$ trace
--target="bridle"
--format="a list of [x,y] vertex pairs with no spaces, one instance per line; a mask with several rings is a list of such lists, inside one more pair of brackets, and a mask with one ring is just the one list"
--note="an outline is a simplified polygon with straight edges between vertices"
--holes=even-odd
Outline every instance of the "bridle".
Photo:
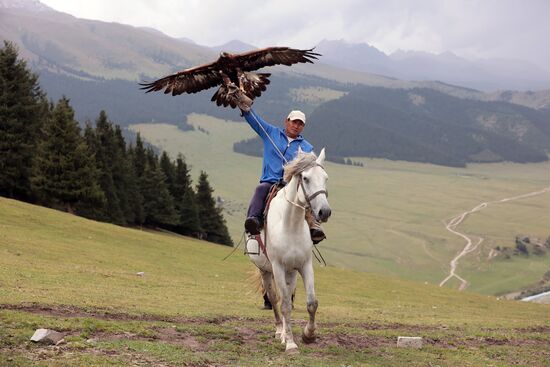
[[[303,171],[298,173],[298,190],[301,188],[303,194],[306,201],[306,205],[304,206],[292,201],[287,198],[286,193],[286,186],[285,189],[285,198],[289,203],[302,209],[306,210],[311,207],[311,201],[320,194],[324,194],[328,199],[328,190],[324,189],[319,190],[309,195],[307,193],[304,186],[303,181],[302,175]],[[325,172],[325,168],[319,163],[315,162],[314,165],[321,167]],[[308,167],[308,169],[310,168],[312,167]]]

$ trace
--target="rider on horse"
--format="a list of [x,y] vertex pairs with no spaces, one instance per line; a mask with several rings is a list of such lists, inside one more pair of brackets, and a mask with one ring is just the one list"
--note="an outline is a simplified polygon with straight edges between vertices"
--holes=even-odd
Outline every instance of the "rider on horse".
[[[284,122],[284,129],[269,124],[256,114],[251,108],[251,101],[244,99],[238,104],[247,122],[263,141],[263,167],[260,182],[256,188],[248,209],[247,218],[245,222],[245,229],[251,236],[259,233],[263,223],[263,215],[266,199],[271,188],[275,184],[283,184],[283,167],[285,163],[292,160],[300,149],[305,152],[313,151],[313,146],[300,135],[306,124],[306,118],[304,113],[296,110],[291,111]],[[315,245],[326,238],[323,230],[309,209],[306,217],[310,230],[311,239]]]

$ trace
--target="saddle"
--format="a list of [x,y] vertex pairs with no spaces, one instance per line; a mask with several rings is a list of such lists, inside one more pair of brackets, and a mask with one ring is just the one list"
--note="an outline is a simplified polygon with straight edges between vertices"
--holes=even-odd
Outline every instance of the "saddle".
[[[245,254],[259,255],[261,251],[269,259],[267,252],[266,244],[262,241],[260,233],[256,235],[250,235],[246,242],[245,247]],[[260,231],[264,228],[265,224],[271,201],[276,195],[286,184],[284,181],[280,181],[280,182],[273,184],[270,189],[265,201],[265,205],[263,213],[263,220],[260,227]],[[248,241],[252,239],[256,240],[258,244],[258,248],[256,252],[250,252],[248,249]]]
[[[271,186],[270,190],[267,196],[265,201],[265,205],[263,213],[264,222],[265,222],[269,210],[270,204],[272,200],[280,190],[286,186],[286,183],[283,181],[279,181]],[[263,228],[263,224],[262,222],[262,226]]]

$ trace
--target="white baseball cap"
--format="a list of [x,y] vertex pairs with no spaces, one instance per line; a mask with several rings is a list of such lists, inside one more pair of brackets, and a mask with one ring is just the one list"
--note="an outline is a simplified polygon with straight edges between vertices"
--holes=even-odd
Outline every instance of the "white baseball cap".
[[294,110],[290,112],[287,118],[287,119],[291,121],[295,120],[299,120],[303,122],[304,124],[306,123],[306,119],[305,115],[302,111],[296,110]]

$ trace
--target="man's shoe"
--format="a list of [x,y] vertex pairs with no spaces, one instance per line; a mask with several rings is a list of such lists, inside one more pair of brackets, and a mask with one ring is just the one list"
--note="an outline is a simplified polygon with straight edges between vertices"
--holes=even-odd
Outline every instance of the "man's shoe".
[[317,244],[326,238],[326,236],[322,229],[323,228],[317,227],[319,228],[310,228],[310,233],[313,244]]
[[252,235],[256,235],[260,233],[260,222],[258,218],[254,217],[248,217],[245,222],[244,227],[245,225],[245,231],[248,233]]

